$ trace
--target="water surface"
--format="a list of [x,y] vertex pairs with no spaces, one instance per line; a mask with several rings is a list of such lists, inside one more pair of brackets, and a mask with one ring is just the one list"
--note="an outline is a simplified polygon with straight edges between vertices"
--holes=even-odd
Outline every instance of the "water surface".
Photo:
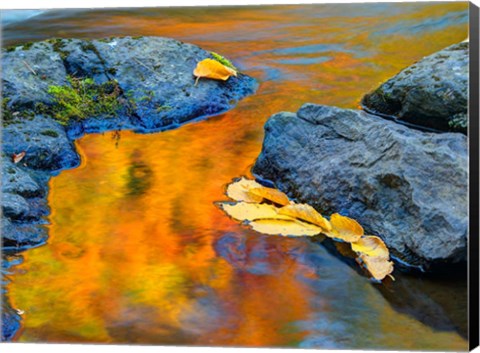
[[299,347],[467,350],[466,331],[467,304],[465,279],[414,277],[396,272],[397,281],[375,286],[359,271],[315,241],[304,238],[267,237],[249,230],[228,218],[213,203],[225,199],[224,186],[237,176],[250,176],[250,170],[261,149],[264,122],[278,111],[296,111],[305,101],[356,109],[362,96],[378,84],[419,59],[467,37],[468,3],[374,4],[231,7],[224,8],[49,11],[24,22],[9,24],[4,31],[5,46],[53,37],[99,38],[117,35],[158,35],[186,41],[227,56],[244,72],[260,80],[257,94],[243,100],[230,112],[173,130],[146,136],[128,132],[87,135],[75,143],[83,158],[80,168],[64,171],[51,180],[49,199],[51,209],[48,244],[24,253],[24,262],[17,267],[8,288],[13,307],[23,310],[23,327],[16,340],[24,342],[80,342]]

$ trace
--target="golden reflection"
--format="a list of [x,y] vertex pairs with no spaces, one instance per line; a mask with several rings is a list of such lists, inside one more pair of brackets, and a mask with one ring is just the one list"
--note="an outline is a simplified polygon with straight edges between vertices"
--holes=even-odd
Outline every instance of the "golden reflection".
[[[355,108],[363,94],[404,67],[437,50],[464,39],[468,33],[466,24],[453,22],[440,27],[429,27],[427,20],[467,9],[467,2],[391,6],[389,15],[367,15],[372,4],[354,7],[360,13],[348,16],[335,9],[337,5],[276,7],[228,8],[218,10],[158,10],[155,16],[123,12],[101,13],[127,33],[166,36],[189,41],[229,57],[247,73],[258,78],[262,82],[256,95],[246,98],[228,113],[170,131],[147,135],[124,131],[117,142],[114,133],[88,135],[77,141],[76,145],[83,158],[80,168],[65,171],[51,180],[49,199],[52,211],[49,242],[46,246],[28,251],[9,289],[13,307],[25,310],[20,341],[103,342],[257,346],[297,346],[314,334],[303,323],[313,320],[315,312],[332,319],[331,329],[316,328],[315,333],[333,337],[336,323],[359,325],[338,342],[347,342],[347,348],[443,349],[464,350],[467,346],[466,340],[453,331],[437,332],[408,315],[395,311],[366,279],[326,252],[322,256],[323,269],[313,266],[308,254],[317,246],[306,240],[260,236],[238,225],[214,206],[213,202],[225,199],[224,188],[235,176],[247,175],[261,149],[264,121],[278,111],[296,111],[305,101]],[[354,317],[341,309],[350,302],[336,303],[333,287],[349,294],[349,298],[362,298],[363,304],[350,310],[363,315]],[[393,24],[398,25],[398,33],[381,34]],[[410,29],[422,21],[428,24],[416,31]],[[347,278],[329,277],[338,271]]]

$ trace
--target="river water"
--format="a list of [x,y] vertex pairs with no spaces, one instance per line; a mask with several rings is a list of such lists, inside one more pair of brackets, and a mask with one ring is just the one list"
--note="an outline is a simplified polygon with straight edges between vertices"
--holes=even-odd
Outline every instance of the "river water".
[[465,276],[435,278],[394,273],[398,281],[377,285],[319,243],[309,239],[265,236],[242,227],[215,207],[213,202],[225,199],[225,186],[235,177],[247,175],[261,149],[264,123],[272,113],[297,110],[305,101],[356,109],[363,94],[420,58],[467,38],[468,3],[395,3],[386,4],[348,4],[170,9],[91,10],[49,11],[22,22],[11,23],[4,28],[4,46],[55,37],[99,38],[120,35],[157,35],[187,41],[230,58],[244,72],[259,79],[258,93],[241,101],[232,111],[169,131],[145,135],[128,132],[86,135],[75,143],[83,159],[80,168],[63,171],[50,182],[49,242],[45,245],[25,252],[23,264],[15,266],[8,289],[12,306],[23,311],[22,329],[16,339],[23,342],[82,342],[286,347],[466,350],[467,292]]

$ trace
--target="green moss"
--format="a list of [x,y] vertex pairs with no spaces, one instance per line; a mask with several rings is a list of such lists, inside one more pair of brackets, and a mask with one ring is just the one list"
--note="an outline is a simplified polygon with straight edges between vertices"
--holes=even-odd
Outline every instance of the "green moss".
[[28,42],[30,43],[26,43],[22,45],[22,49],[25,50],[29,50],[32,46],[35,43],[33,42]]
[[454,115],[448,123],[448,124],[453,130],[458,131],[466,131],[468,127],[468,119],[466,114],[459,113],[459,114]]
[[101,116],[104,117],[115,117],[121,106],[118,98],[121,92],[117,82],[113,80],[98,85],[90,78],[81,79],[69,77],[70,86],[50,86],[48,92],[53,96],[55,104],[49,109],[51,114],[56,120],[65,125],[74,120],[82,120],[91,117]]
[[68,51],[63,50],[64,44],[63,40],[62,39],[54,38],[56,39],[51,39],[47,41],[52,44],[52,46],[53,50],[59,54],[63,61],[64,60],[65,60],[69,53]]
[[13,118],[13,114],[12,113],[8,107],[8,103],[10,100],[11,99],[7,98],[2,97],[2,110],[1,108],[2,121],[4,126],[7,125],[12,122]]
[[139,98],[138,97],[138,101],[142,101],[151,102],[154,97],[155,93],[153,91],[149,90],[144,90],[144,93],[145,95]]
[[57,132],[53,130],[45,130],[41,132],[40,133],[40,134],[46,136],[55,137],[55,138],[59,136]]
[[212,58],[224,65],[236,71],[238,71],[236,67],[227,59],[220,55],[214,52],[211,52]]
[[172,109],[172,107],[167,105],[164,105],[160,106],[156,108],[156,112],[159,113],[163,111],[168,111]]

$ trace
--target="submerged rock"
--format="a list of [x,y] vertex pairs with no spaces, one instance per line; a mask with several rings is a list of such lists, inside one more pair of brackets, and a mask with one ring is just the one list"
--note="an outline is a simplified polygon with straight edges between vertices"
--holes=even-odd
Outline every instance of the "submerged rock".
[[469,64],[469,42],[463,42],[452,46],[426,57],[418,62],[403,70],[398,74],[384,83],[377,89],[363,98],[362,104],[366,110],[372,113],[390,117],[399,121],[418,126],[443,131],[455,131],[467,133],[468,119],[467,115]]
[[418,131],[363,112],[310,104],[306,104],[296,113],[280,113],[271,117],[265,125],[265,138],[262,151],[252,171],[261,178],[270,180],[280,189],[299,202],[309,203],[322,213],[328,215],[335,212],[357,219],[364,227],[367,233],[381,236],[389,247],[393,256],[409,265],[432,268],[438,265],[465,261],[467,252],[468,207],[467,198],[468,164],[467,139],[465,135],[456,133],[437,134]]

